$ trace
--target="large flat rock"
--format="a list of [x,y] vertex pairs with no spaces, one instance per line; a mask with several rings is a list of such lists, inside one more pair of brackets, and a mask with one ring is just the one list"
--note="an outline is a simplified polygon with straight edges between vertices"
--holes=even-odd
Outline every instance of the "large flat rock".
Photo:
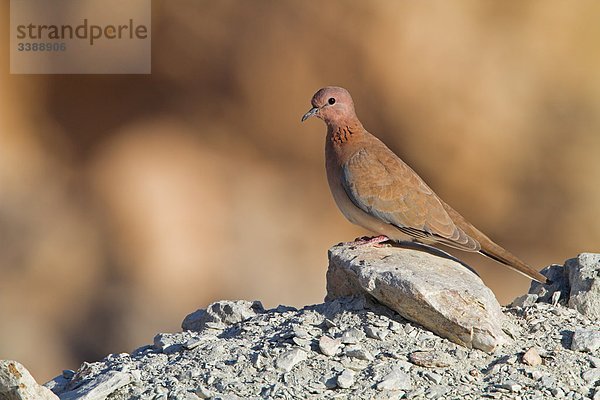
[[329,268],[327,274],[327,300],[351,295],[368,294],[409,320],[418,323],[436,334],[466,347],[492,352],[508,340],[502,329],[503,316],[500,306],[491,290],[485,286],[479,277],[457,261],[421,250],[397,247],[378,247],[367,245],[340,244],[329,250]]

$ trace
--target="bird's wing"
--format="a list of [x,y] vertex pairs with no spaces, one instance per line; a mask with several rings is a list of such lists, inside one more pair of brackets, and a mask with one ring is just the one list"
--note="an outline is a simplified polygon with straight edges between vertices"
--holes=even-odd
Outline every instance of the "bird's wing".
[[411,237],[431,239],[462,250],[477,251],[481,248],[479,243],[454,224],[438,197],[412,169],[398,158],[393,152],[384,146],[371,149],[362,148],[349,158],[342,166],[342,186],[353,203],[365,212],[396,227]]

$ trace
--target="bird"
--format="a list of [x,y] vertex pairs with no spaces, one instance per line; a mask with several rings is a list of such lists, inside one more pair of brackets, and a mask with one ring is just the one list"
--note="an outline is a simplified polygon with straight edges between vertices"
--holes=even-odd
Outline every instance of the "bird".
[[415,241],[430,245],[440,244],[463,251],[480,253],[540,283],[551,283],[545,276],[494,242],[439,197],[410,166],[404,162],[380,140],[365,129],[356,114],[353,100],[349,92],[342,87],[328,86],[318,90],[311,99],[312,108],[301,117],[302,122],[312,117],[320,118],[327,126],[325,157],[327,179],[335,202],[342,213],[350,222],[380,235],[366,242],[379,243],[389,240],[396,241],[406,240],[406,234]]

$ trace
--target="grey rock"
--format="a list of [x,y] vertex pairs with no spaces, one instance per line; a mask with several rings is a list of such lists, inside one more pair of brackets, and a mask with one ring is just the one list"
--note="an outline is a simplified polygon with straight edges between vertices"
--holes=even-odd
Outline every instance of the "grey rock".
[[68,369],[64,370],[63,369],[61,376],[62,374],[62,377],[68,380],[72,379],[74,377],[75,373],[75,371]]
[[540,379],[540,383],[545,387],[550,388],[554,387],[556,383],[556,381],[552,376],[548,375],[543,375]]
[[552,296],[557,292],[561,293],[560,297],[563,298],[568,299],[570,289],[568,268],[566,268],[562,265],[553,264],[542,269],[540,272],[545,276],[552,281],[551,285],[542,284],[538,282],[532,281],[530,288],[528,293],[537,295],[538,297],[537,302],[552,303]]
[[427,398],[432,399],[436,399],[443,398],[450,390],[449,386],[436,384],[437,385],[432,385],[426,392],[425,394]]
[[538,298],[538,294],[533,294],[529,293],[518,297],[514,299],[512,303],[511,302],[511,306],[516,307],[520,307],[522,308],[529,307],[535,304]]
[[587,382],[589,384],[594,384],[595,382],[600,380],[600,368],[592,368],[592,369],[585,371],[582,375],[583,380]]
[[600,349],[600,330],[585,330],[581,329],[574,332],[571,344],[571,349],[576,351],[589,352],[593,352]]
[[298,348],[294,348],[283,353],[276,359],[276,365],[278,369],[285,371],[289,371],[297,364],[307,359],[307,353],[303,350]]
[[351,328],[343,332],[343,333],[340,338],[340,339],[343,344],[354,344],[358,343],[363,339],[365,338],[365,333],[361,330],[355,328]]
[[202,385],[199,385],[197,389],[196,388],[195,393],[199,398],[203,399],[207,399],[211,397],[212,397],[212,392]]
[[576,258],[567,260],[565,264],[569,271],[570,292],[568,306],[576,310],[592,319],[600,319],[600,254],[586,253],[582,253]]
[[175,339],[172,335],[161,333],[154,336],[153,343],[155,349],[166,354],[171,354],[181,350],[184,346]]
[[[160,334],[153,345],[144,346],[130,353],[112,354],[97,362],[84,364],[75,372],[62,373],[45,385],[62,398],[100,399],[104,394],[111,400],[147,399],[154,400],[194,400],[198,398],[225,399],[299,398],[332,399],[340,398],[415,399],[445,399],[516,398],[538,400],[550,398],[581,399],[592,397],[597,386],[598,353],[596,338],[600,329],[599,322],[563,305],[566,299],[561,296],[559,308],[540,300],[529,307],[507,307],[504,312],[506,320],[503,326],[514,340],[491,354],[461,346],[435,335],[419,324],[408,322],[391,310],[362,294],[296,309],[285,307],[260,312],[229,327],[220,319],[206,322],[204,330]],[[521,363],[527,350],[534,347],[543,360],[543,366],[532,366]],[[84,390],[109,380],[105,391]],[[388,335],[381,341],[371,328],[380,329]],[[552,298],[551,287],[545,287],[549,302]],[[577,352],[566,349],[572,343]],[[342,335],[348,343],[341,344]]]
[[447,367],[452,365],[453,361],[451,357],[447,354],[434,351],[417,351],[410,354],[409,357],[410,362],[416,365],[429,368],[440,367]]
[[384,340],[387,336],[389,334],[389,330],[380,328],[379,327],[367,326],[365,329],[366,336],[373,339]]
[[522,387],[523,386],[518,383],[514,381],[510,380],[503,383],[499,384],[496,385],[497,388],[508,390],[510,392],[517,392],[521,391]]
[[374,358],[372,354],[367,350],[358,345],[350,345],[352,346],[348,346],[344,349],[344,353],[349,357],[356,358],[360,360],[372,361]]
[[333,356],[337,354],[340,350],[341,342],[339,339],[334,339],[328,336],[324,335],[319,339],[319,348],[322,354],[329,356]]
[[411,379],[410,375],[397,369],[396,369],[387,374],[383,378],[375,387],[379,390],[391,390],[396,391],[400,390],[407,391],[412,390],[412,386]]
[[182,324],[182,329],[196,331],[201,331],[208,327],[217,328],[235,324],[241,322],[265,311],[260,301],[249,302],[249,301],[240,300],[238,301],[221,301],[210,304],[208,308],[198,310],[186,316]]
[[58,400],[58,398],[51,390],[46,387],[39,385],[24,366],[15,361],[9,360],[0,360],[0,399],[7,400]]
[[436,384],[440,384],[443,378],[441,375],[434,372],[426,372],[424,376],[431,381]]
[[60,400],[104,400],[111,394],[131,382],[131,376],[128,372],[110,371],[105,374],[99,375],[94,379],[85,383],[73,390],[60,395]]
[[351,387],[354,383],[355,381],[355,377],[356,373],[353,371],[349,369],[344,369],[341,374],[337,377],[337,386],[343,389],[347,389]]
[[473,347],[492,353],[501,345],[510,341],[502,330],[503,315],[500,306],[489,288],[484,285],[481,279],[458,262],[422,251],[393,247],[373,247],[361,246],[357,247],[341,244],[329,250],[329,266],[327,274],[327,301],[349,295],[368,294],[409,320],[419,323],[438,335],[469,348]]

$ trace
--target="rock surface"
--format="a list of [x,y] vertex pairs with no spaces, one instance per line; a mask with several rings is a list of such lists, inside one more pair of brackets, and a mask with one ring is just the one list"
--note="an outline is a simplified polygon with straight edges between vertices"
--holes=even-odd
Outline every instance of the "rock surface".
[[[458,345],[406,320],[391,310],[362,297],[347,297],[300,309],[281,307],[263,312],[235,324],[218,329],[207,327],[201,330],[159,334],[161,345],[153,344],[139,348],[130,354],[113,354],[98,362],[85,364],[75,373],[64,373],[47,384],[62,399],[112,400],[139,399],[290,399],[299,398],[332,399],[336,398],[417,399],[460,399],[503,398],[541,399],[554,398],[577,399],[593,398],[597,390],[598,352],[590,352],[589,335],[580,336],[586,344],[571,350],[578,331],[599,332],[599,321],[593,321],[570,308],[543,303],[503,309],[513,340],[492,354]],[[541,359],[541,364],[532,366],[523,362],[523,355],[533,347]],[[365,333],[372,328],[386,333],[385,341]],[[322,345],[332,339],[337,350],[323,354]]]
[[354,247],[350,244],[341,244],[330,249],[329,256],[330,261],[327,276],[327,299],[332,300],[339,297],[364,294],[368,295],[397,312],[402,316],[427,328],[438,335],[469,348],[477,348],[491,353],[508,340],[502,329],[503,315],[500,307],[492,291],[484,285],[479,277],[458,262],[423,251],[412,249],[389,247],[360,246]]
[[568,306],[576,309],[581,313],[588,316],[593,319],[600,319],[600,254],[582,253],[577,258],[571,259],[566,261],[565,266],[569,272],[569,279],[570,289]]
[[581,253],[578,257],[566,260],[564,265],[552,265],[544,268],[541,272],[553,281],[552,285],[543,285],[536,282],[532,282],[528,295],[515,299],[515,306],[520,302],[531,304],[535,302],[560,303],[576,310],[593,319],[600,319],[600,254],[588,253]]
[[207,327],[210,328],[221,329],[229,325],[231,325],[252,317],[265,311],[260,301],[251,302],[242,300],[237,301],[223,301],[211,304],[208,309],[200,309],[186,316],[182,324],[182,329],[187,330],[201,330]]
[[182,332],[157,334],[151,344],[128,353],[112,354],[98,362],[83,364],[78,371],[66,371],[40,388],[24,368],[11,360],[0,363],[0,399],[55,399],[114,400],[154,399],[158,400],[237,399],[328,399],[347,398],[408,399],[455,399],[468,400],[485,398],[558,399],[600,399],[600,322],[566,306],[570,302],[570,266],[548,267],[547,273],[558,278],[551,287],[533,287],[531,295],[502,310],[503,329],[512,339],[491,354],[475,349],[469,349],[436,335],[375,301],[371,295],[341,297],[301,309],[282,306],[265,311],[259,302],[231,301],[218,302],[189,315],[183,325],[189,329]]
[[45,387],[38,384],[27,370],[18,362],[10,360],[0,360],[0,399],[5,400],[58,400],[58,398],[52,391]]

